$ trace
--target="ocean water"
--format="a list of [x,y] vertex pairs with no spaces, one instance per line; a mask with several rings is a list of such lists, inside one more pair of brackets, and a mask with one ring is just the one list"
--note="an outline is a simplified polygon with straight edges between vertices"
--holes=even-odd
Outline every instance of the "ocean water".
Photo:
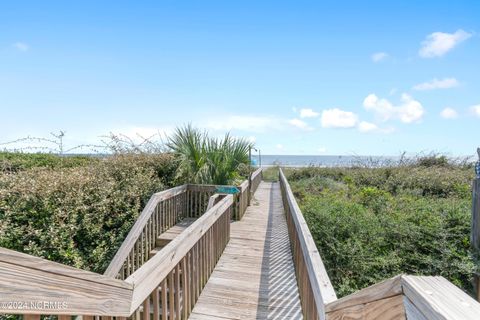
[[333,167],[340,166],[344,167],[357,166],[364,166],[375,167],[382,166],[393,163],[399,160],[401,157],[389,156],[352,156],[318,155],[262,155],[260,160],[259,155],[252,155],[252,163],[255,165],[261,165],[266,167],[271,166],[300,167],[314,166],[329,167]]

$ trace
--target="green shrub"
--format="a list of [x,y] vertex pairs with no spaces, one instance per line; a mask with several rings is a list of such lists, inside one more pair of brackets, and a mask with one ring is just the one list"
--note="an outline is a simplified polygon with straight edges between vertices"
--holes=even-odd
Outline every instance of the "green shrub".
[[114,156],[82,166],[70,168],[35,168],[14,173],[0,173],[0,246],[42,257],[76,267],[97,272],[103,272],[151,195],[170,184],[175,173],[175,161],[171,155],[124,155]]
[[100,158],[97,157],[77,155],[73,156],[59,156],[55,154],[51,154],[39,153],[35,154],[27,153],[22,153],[0,152],[0,172],[13,172],[35,168],[43,167],[46,168],[69,168],[81,166],[85,166],[92,163],[98,162]]
[[411,165],[389,168],[310,168],[287,170],[289,180],[302,210],[338,295],[343,296],[398,274],[440,275],[472,294],[471,281],[475,266],[470,250],[469,236],[470,232],[471,188],[472,171],[460,166],[440,166]]

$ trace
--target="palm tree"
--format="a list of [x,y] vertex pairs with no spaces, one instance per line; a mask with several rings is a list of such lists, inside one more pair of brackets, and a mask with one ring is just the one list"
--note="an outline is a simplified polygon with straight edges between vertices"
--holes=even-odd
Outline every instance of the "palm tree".
[[177,178],[185,182],[207,184],[220,184],[218,185],[232,184],[236,180],[240,178],[240,172],[243,167],[248,166],[249,159],[248,154],[252,144],[246,140],[233,138],[230,134],[226,134],[224,138],[213,138],[208,136],[206,132],[203,132],[189,125],[177,128],[175,132],[169,139],[167,145],[178,157],[180,162],[177,174]]

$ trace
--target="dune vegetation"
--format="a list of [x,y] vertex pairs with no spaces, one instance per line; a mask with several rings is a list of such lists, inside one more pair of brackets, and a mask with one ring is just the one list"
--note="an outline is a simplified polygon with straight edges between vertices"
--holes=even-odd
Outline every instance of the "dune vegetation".
[[427,157],[410,163],[379,168],[356,167],[352,168],[317,168],[287,169],[288,179],[318,247],[338,296],[343,296],[398,274],[441,275],[468,292],[472,292],[471,278],[475,268],[475,259],[470,253],[471,185],[474,174],[470,165],[451,163],[443,157]]
[[226,135],[223,139],[210,138],[207,134],[189,126],[178,129],[166,144],[149,143],[135,144],[118,136],[112,136],[109,142],[110,153],[96,156],[61,156],[54,154],[37,154],[6,152],[0,153],[0,246],[88,270],[103,272],[128,233],[146,203],[153,193],[185,183],[195,183],[234,184],[246,178],[249,171],[248,160],[249,142]]

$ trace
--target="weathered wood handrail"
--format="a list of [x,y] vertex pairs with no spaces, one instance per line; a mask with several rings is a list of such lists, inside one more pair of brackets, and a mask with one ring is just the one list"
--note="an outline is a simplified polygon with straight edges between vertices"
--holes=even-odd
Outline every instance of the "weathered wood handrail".
[[125,280],[121,280],[67,266],[0,247],[0,313],[32,315],[70,315],[127,317],[134,315],[138,320],[141,315],[144,320],[149,320],[153,311],[153,319],[174,319],[187,318],[230,238],[230,217],[233,207],[233,196],[229,195],[223,198],[152,258],[145,263]]
[[175,313],[177,318],[187,318],[208,278],[221,255],[230,237],[230,216],[233,206],[233,195],[228,195],[209,210],[138,270],[124,281],[134,286],[133,297],[130,312],[135,312],[143,304],[143,320],[150,319],[150,306],[153,306],[153,310],[161,310],[166,317],[168,307],[169,314]]
[[[125,279],[141,267],[149,258],[149,252],[156,247],[155,240],[159,235],[167,230],[184,218],[198,218],[207,210],[209,198],[216,192],[218,186],[214,185],[201,185],[187,184],[170,189],[154,194],[150,199],[107,268],[104,275],[121,279]],[[239,219],[246,209],[245,201],[240,197],[240,202],[244,205],[235,208],[234,218]],[[241,190],[246,187],[242,183]]]
[[251,176],[251,192],[253,195],[257,189],[259,185],[263,178],[263,169],[261,168],[259,168],[253,172]]
[[6,249],[0,247],[0,313],[19,314],[54,314],[112,315],[129,315],[131,301],[133,293],[133,285],[124,281],[110,278],[106,276],[91,272],[78,269],[29,255]]
[[337,299],[336,295],[314,241],[286,178],[281,168],[279,171],[279,180],[281,188],[283,202],[286,215],[292,251],[302,307],[305,319],[325,319],[325,305]]
[[452,320],[462,319],[467,320],[480,319],[480,304],[464,292],[443,277],[400,275],[356,292],[326,305],[326,316],[327,320],[355,319],[362,315],[361,319],[381,319],[390,319],[443,320],[447,319]]
[[[243,192],[236,195],[215,195],[206,199],[217,187],[188,185],[172,189],[155,195],[147,206],[155,207],[149,217],[142,215],[129,243],[134,243],[151,232],[156,213],[161,209],[157,209],[158,201],[171,200],[161,206],[178,208],[167,212],[199,217],[194,222],[150,259],[133,271],[126,280],[122,280],[78,269],[0,247],[0,314],[23,314],[26,320],[40,320],[40,315],[58,315],[60,320],[68,320],[73,315],[82,315],[85,320],[93,320],[93,316],[101,316],[108,320],[114,317],[123,320],[127,317],[146,320],[187,319],[225,248],[230,238],[230,222],[232,214],[246,202],[248,191],[254,190],[254,181],[261,175],[261,170],[254,178],[251,185],[243,184],[239,187]],[[306,319],[325,319],[329,320],[352,319],[412,319],[427,320],[462,319],[471,320],[480,318],[480,304],[443,277],[401,275],[374,285],[337,300],[323,263],[284,173],[280,170],[279,176],[303,314]],[[180,194],[182,198],[178,203],[172,200]]]
[[125,239],[104,273],[106,276],[124,279],[130,275],[148,260],[148,255],[155,245],[155,239],[163,232],[177,223],[180,218],[185,217],[187,209],[187,185],[183,185],[154,194],[150,199]]
[[451,320],[464,319],[469,320],[480,319],[480,304],[467,294],[443,277],[400,275],[369,287],[337,300],[336,296],[311,235],[286,178],[281,168],[279,177],[287,220],[303,313],[306,319],[325,319],[330,320],[353,319],[384,319]]

